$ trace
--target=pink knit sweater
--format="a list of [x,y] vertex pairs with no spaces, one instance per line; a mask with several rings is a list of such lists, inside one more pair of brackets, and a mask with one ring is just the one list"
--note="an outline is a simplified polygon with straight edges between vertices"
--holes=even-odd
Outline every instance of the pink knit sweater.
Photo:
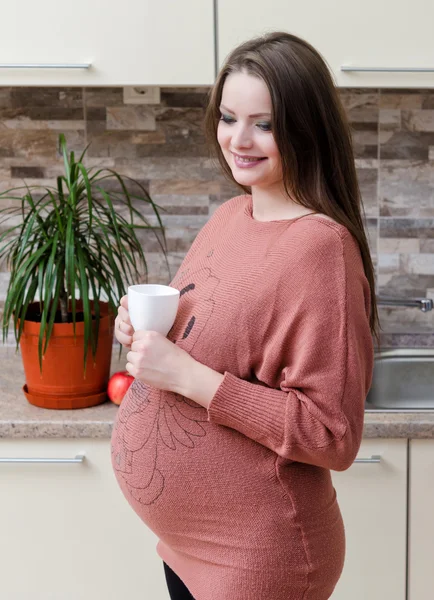
[[159,537],[158,553],[185,583],[196,600],[328,600],[343,568],[345,541],[343,525],[329,469],[342,470],[350,467],[361,443],[365,398],[372,379],[373,347],[369,326],[370,292],[357,244],[346,228],[319,216],[305,216],[297,219],[263,222],[253,220],[251,196],[240,196],[224,203],[200,232],[171,284],[181,291],[179,313],[168,337],[197,359],[225,376],[207,411],[189,399],[149,387],[135,380],[118,412],[112,439],[112,462],[121,489],[135,511]]

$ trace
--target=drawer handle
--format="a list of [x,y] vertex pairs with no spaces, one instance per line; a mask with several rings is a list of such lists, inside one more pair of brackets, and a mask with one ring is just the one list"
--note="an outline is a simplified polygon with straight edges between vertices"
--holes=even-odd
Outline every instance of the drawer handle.
[[57,464],[70,463],[83,463],[85,459],[85,454],[79,454],[72,458],[28,458],[8,457],[4,458],[0,457],[0,463],[53,463]]
[[341,71],[350,72],[423,72],[434,73],[434,68],[426,67],[376,67],[361,67],[345,65],[340,66]]
[[379,463],[380,463],[381,459],[381,455],[372,455],[371,457],[367,458],[355,458],[354,463],[370,464]]
[[30,63],[0,63],[0,69],[88,69],[91,67],[91,63]]

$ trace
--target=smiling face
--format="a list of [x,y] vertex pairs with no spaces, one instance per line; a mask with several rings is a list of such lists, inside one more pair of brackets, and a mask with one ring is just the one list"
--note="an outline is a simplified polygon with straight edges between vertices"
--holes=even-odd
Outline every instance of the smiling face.
[[232,172],[234,179],[241,185],[266,189],[277,188],[281,189],[283,184],[282,177],[282,168],[280,154],[271,129],[271,121],[272,101],[267,87],[262,79],[243,72],[235,72],[228,75],[223,86],[222,95],[220,106],[221,116],[218,126],[217,139],[223,154]]

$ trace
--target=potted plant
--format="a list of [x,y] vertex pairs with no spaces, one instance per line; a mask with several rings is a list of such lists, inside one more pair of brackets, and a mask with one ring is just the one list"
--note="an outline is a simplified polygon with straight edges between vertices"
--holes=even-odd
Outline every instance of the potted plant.
[[[126,281],[135,282],[143,275],[147,281],[147,265],[144,253],[136,234],[135,229],[152,229],[167,260],[166,241],[158,208],[141,184],[110,169],[85,166],[83,162],[88,146],[76,161],[73,151],[68,154],[65,136],[61,133],[59,141],[64,163],[64,174],[57,178],[57,187],[25,186],[11,189],[0,194],[0,201],[8,199],[8,206],[0,210],[1,223],[15,219],[15,223],[0,234],[0,258],[6,257],[10,275],[3,314],[3,343],[7,340],[9,324],[13,318],[17,352],[20,346],[26,381],[23,390],[30,404],[47,408],[81,408],[96,405],[105,400],[112,352],[114,320],[121,297],[126,293]],[[138,207],[151,204],[159,225],[151,226]],[[139,189],[138,195],[131,193],[127,180]]]

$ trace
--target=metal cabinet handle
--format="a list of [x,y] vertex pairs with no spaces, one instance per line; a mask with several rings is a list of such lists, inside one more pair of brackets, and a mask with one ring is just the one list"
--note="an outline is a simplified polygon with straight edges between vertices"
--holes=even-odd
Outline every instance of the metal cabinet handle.
[[367,458],[356,458],[354,461],[354,463],[362,463],[367,464],[380,463],[381,459],[381,456],[379,455],[372,455],[371,457]]
[[54,463],[58,464],[69,463],[83,463],[85,459],[85,454],[79,454],[72,458],[32,458],[4,457],[6,458],[0,457],[0,463]]
[[91,67],[91,63],[30,63],[0,63],[0,69],[88,69]]
[[361,67],[346,65],[341,65],[340,70],[347,72],[425,72],[434,73],[434,67],[384,67]]

